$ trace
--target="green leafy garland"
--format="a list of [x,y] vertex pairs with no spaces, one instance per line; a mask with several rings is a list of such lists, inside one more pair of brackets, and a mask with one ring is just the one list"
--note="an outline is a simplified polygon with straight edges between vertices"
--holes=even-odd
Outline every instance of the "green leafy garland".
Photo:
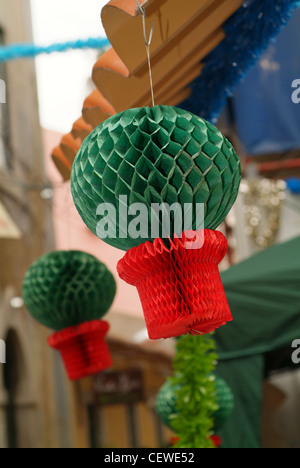
[[171,378],[172,385],[178,386],[177,394],[176,409],[179,413],[173,415],[171,425],[179,438],[175,448],[216,448],[211,438],[213,431],[214,424],[213,415],[218,409],[215,381],[214,375],[212,375],[215,370],[217,362],[216,346],[212,335],[194,336],[188,335],[179,339],[177,345],[177,350],[173,365],[174,369],[174,377]]

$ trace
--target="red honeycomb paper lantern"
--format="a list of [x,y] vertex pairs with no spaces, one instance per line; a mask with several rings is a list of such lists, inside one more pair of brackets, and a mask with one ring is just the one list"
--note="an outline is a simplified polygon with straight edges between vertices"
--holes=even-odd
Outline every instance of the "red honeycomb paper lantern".
[[106,321],[96,320],[91,322],[86,322],[82,324],[67,328],[50,336],[48,340],[49,345],[60,352],[69,378],[72,382],[98,373],[111,367],[112,361],[108,346],[105,339],[109,329],[109,325]]
[[153,243],[147,242],[129,250],[118,264],[118,272],[121,278],[128,283],[137,287],[143,308],[147,327],[150,339],[155,339],[175,337],[189,333],[194,335],[199,334],[209,333],[232,320],[232,317],[220,276],[218,266],[226,254],[227,248],[227,240],[220,231],[203,230],[196,233],[184,232],[182,238],[175,237],[170,243],[170,248],[166,247],[165,242],[161,239],[156,239]]

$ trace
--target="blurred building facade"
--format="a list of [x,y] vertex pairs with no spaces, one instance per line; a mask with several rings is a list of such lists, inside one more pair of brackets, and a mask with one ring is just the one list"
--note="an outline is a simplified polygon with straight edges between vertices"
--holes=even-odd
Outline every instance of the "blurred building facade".
[[[46,342],[50,332],[33,320],[22,304],[22,281],[27,268],[41,255],[56,248],[82,248],[107,260],[108,266],[113,270],[117,262],[118,251],[111,257],[113,248],[108,253],[104,242],[99,246],[98,242],[78,220],[68,222],[68,214],[70,205],[69,188],[56,179],[54,186],[54,199],[52,204],[50,186],[44,165],[44,150],[40,126],[34,60],[19,60],[0,65],[0,78],[5,84],[5,102],[0,103],[0,248],[1,256],[0,279],[0,330],[1,350],[0,361],[4,360],[2,351],[4,343],[6,354],[6,363],[0,362],[0,448],[45,448],[132,447],[136,446],[155,447],[168,444],[171,435],[158,419],[154,407],[157,391],[171,372],[171,357],[174,350],[155,345],[145,349],[142,342],[132,345],[134,335],[144,329],[143,318],[124,319],[124,314],[119,315],[115,312],[125,295],[119,296],[110,320],[112,326],[109,340],[114,364],[111,372],[75,383],[68,382],[60,355],[49,348]],[[0,0],[0,40],[3,44],[32,42],[30,0]],[[72,242],[74,228],[83,234],[79,242]],[[129,300],[125,305],[125,312],[136,311]],[[63,228],[53,230],[53,211],[55,222],[62,223]],[[105,392],[107,381],[109,388],[115,386],[108,396]],[[65,201],[58,207],[59,196]]]
[[[29,59],[0,65],[0,77],[5,83],[6,98],[0,105],[1,136],[0,141],[0,242],[1,261],[0,282],[0,339],[5,343],[6,353],[6,363],[0,363],[0,448],[31,448],[69,446],[79,444],[77,427],[70,417],[73,398],[73,391],[67,382],[59,359],[48,347],[46,343],[48,332],[33,321],[22,305],[21,290],[23,276],[30,264],[43,253],[54,247],[50,203],[44,199],[44,190],[48,184],[44,174],[43,151],[39,121],[34,62]],[[0,0],[0,39],[3,44],[23,42],[32,42],[30,0]]]

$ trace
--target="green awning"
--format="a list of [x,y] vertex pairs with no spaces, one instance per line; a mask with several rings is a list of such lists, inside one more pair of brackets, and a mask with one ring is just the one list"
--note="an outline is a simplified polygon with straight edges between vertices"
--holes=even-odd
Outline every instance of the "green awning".
[[221,275],[234,320],[216,332],[216,337],[220,359],[218,374],[226,380],[234,392],[236,405],[234,413],[221,434],[224,442],[224,447],[241,448],[256,448],[261,446],[261,421],[262,385],[265,373],[265,354],[272,351],[290,347],[294,340],[300,338],[300,237],[283,244],[275,246],[231,268]]

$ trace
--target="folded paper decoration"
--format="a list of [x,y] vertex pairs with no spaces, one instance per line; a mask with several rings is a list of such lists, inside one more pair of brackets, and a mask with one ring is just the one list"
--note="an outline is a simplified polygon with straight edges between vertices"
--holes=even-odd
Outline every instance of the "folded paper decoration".
[[160,389],[157,395],[156,399],[155,408],[156,412],[161,420],[168,428],[172,429],[172,418],[178,414],[176,407],[177,395],[178,390],[181,388],[180,385],[174,385],[172,381],[169,378]]
[[107,268],[93,256],[80,251],[58,251],[46,255],[40,258],[30,267],[25,276],[23,284],[23,296],[26,307],[34,318],[42,324],[57,331],[49,339],[49,345],[61,352],[70,380],[76,380],[101,371],[111,366],[111,358],[104,338],[108,331],[109,327],[107,323],[101,320],[112,304],[116,291],[116,284],[113,276]]
[[[212,122],[217,119],[228,97],[232,96],[236,87],[244,78],[247,72],[255,63],[271,41],[292,16],[293,10],[299,6],[298,0],[199,0],[191,0],[187,3],[180,0],[139,0],[146,14],[147,32],[155,21],[156,26],[151,46],[152,74],[156,104],[178,105]],[[85,122],[94,128],[110,116],[129,108],[150,105],[151,99],[146,53],[142,33],[141,19],[137,7],[136,0],[111,0],[102,10],[102,22],[106,33],[113,47],[99,57],[94,67],[92,76],[96,88],[83,104],[82,116]],[[51,154],[59,171],[65,179],[69,179],[71,171],[65,153],[67,152],[65,144],[61,144]],[[77,139],[78,133],[73,126],[72,133]]]
[[227,241],[221,232],[205,230],[196,234],[184,233],[182,238],[174,238],[169,249],[166,247],[162,239],[157,239],[152,243],[148,242],[128,251],[124,258],[118,263],[118,272],[121,278],[128,283],[137,287],[141,300],[150,339],[155,339],[175,337],[189,333],[193,335],[209,333],[233,319],[231,314],[219,273],[218,265],[225,256],[227,249]]
[[[150,339],[167,338],[184,334],[209,333],[232,319],[218,271],[218,265],[225,255],[227,243],[223,235],[212,231],[222,223],[237,197],[241,178],[240,162],[232,146],[218,129],[201,118],[183,110],[167,106],[154,106],[127,110],[108,119],[92,132],[85,140],[74,161],[71,178],[71,188],[74,202],[80,215],[89,228],[107,243],[120,249],[129,250],[118,266],[120,277],[138,288],[144,311]],[[153,238],[153,218],[154,206],[163,207],[169,216],[169,232],[165,235],[166,218],[156,215],[159,228]],[[130,230],[134,210],[142,211],[140,232],[133,236]],[[192,213],[190,224],[186,227],[186,206]],[[199,225],[198,213],[200,205],[203,209],[203,215]],[[107,226],[104,232],[99,233],[99,224]],[[181,216],[181,225],[176,224]],[[188,240],[192,235],[192,245]]]
[[88,376],[96,374],[102,370],[110,368],[112,364],[110,353],[106,342],[105,337],[109,329],[109,323],[99,320],[89,322],[85,322],[80,325],[67,328],[50,336],[48,342],[50,346],[60,352],[68,373],[69,379],[73,381]]
[[217,402],[219,407],[218,411],[214,415],[214,429],[217,433],[225,424],[231,415],[234,409],[234,396],[231,389],[225,380],[219,377],[216,377],[216,382]]

